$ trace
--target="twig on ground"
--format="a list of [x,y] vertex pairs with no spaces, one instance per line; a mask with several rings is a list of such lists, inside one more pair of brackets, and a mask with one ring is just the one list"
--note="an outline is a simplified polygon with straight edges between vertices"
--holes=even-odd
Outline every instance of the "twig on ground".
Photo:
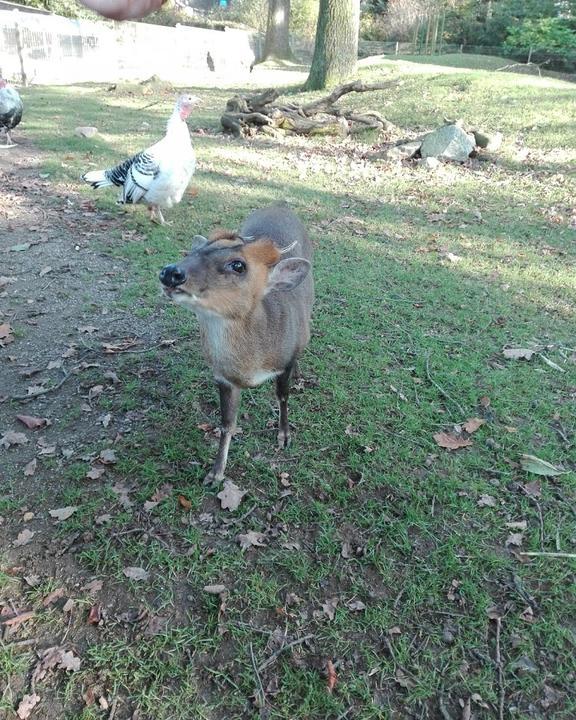
[[262,709],[265,705],[266,698],[260,674],[260,670],[257,666],[255,660],[252,642],[249,646],[250,652],[251,660],[254,671],[258,684],[258,688],[256,689],[256,693],[257,707]]
[[27,647],[35,644],[39,642],[39,638],[32,638],[28,639],[7,643],[7,646],[11,648]]
[[16,395],[6,396],[6,400],[12,400],[22,402],[27,402],[33,400],[38,397],[45,394],[58,390],[74,373],[70,372],[65,374],[61,381],[55,385],[43,389],[30,395]]
[[505,693],[502,662],[500,645],[501,631],[501,617],[496,617],[496,655],[495,659],[497,671],[497,678],[499,694],[498,709],[498,720],[504,720],[504,711]]
[[287,650],[295,646],[303,643],[313,638],[315,636],[310,634],[292,641],[284,645],[276,651],[266,660],[259,666],[258,670],[261,672],[275,662],[279,656]]
[[540,537],[540,545],[541,551],[544,551],[544,524],[542,510],[540,504],[537,500],[533,498],[533,501],[537,508],[538,512],[539,519]]
[[118,697],[116,696],[112,702],[111,708],[109,713],[108,720],[114,720],[118,703]]
[[463,417],[467,415],[461,405],[444,390],[432,377],[430,371],[430,358],[428,354],[426,357],[426,374],[429,381],[441,394],[444,397],[456,406]]
[[548,552],[543,551],[539,552],[519,552],[518,554],[523,556],[532,557],[540,557],[561,558],[565,558],[576,559],[576,553],[556,552]]

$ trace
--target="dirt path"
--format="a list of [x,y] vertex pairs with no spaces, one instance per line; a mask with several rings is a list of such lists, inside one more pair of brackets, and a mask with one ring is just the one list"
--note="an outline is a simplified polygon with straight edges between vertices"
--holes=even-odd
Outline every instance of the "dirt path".
[[[41,608],[48,588],[60,588],[60,605],[92,580],[73,555],[79,544],[90,542],[83,532],[63,535],[49,510],[61,508],[67,474],[91,459],[100,470],[99,454],[131,431],[139,416],[138,411],[110,414],[98,404],[104,398],[115,394],[120,353],[105,350],[124,347],[143,348],[160,343],[161,328],[115,306],[125,268],[111,253],[94,248],[111,247],[123,242],[122,216],[100,212],[71,187],[55,183],[41,171],[42,155],[27,142],[0,155],[0,324],[0,513],[0,543],[4,577],[12,577],[0,595],[0,638],[8,644],[22,622],[13,618]],[[47,636],[44,630],[23,650],[30,653],[31,668],[46,648],[61,645],[70,628],[72,615],[64,613]],[[29,673],[15,672],[2,689],[3,701],[15,708],[27,687]],[[126,610],[130,601],[116,590],[107,598],[104,591],[96,594],[104,607]],[[71,631],[68,641],[81,646],[96,630],[83,619],[80,632]],[[63,708],[43,694],[43,718],[62,718]],[[41,427],[29,428],[16,417],[21,414],[41,419]],[[87,481],[85,493],[90,497],[91,489]]]

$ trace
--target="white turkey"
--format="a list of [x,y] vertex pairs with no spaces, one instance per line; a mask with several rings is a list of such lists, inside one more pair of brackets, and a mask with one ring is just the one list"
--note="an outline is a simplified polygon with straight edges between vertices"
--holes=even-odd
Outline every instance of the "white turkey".
[[19,94],[15,89],[9,86],[7,81],[0,77],[0,131],[4,131],[6,138],[5,144],[0,146],[4,148],[13,147],[17,144],[13,142],[10,136],[10,131],[20,123],[23,111],[23,104]]
[[150,212],[150,219],[161,224],[165,223],[161,208],[170,208],[181,200],[195,169],[195,157],[186,120],[194,106],[199,102],[199,98],[185,94],[179,96],[167,126],[166,134],[162,139],[150,147],[110,169],[86,172],[81,178],[95,188],[112,185],[122,187],[122,193],[117,202],[127,204],[146,203]]

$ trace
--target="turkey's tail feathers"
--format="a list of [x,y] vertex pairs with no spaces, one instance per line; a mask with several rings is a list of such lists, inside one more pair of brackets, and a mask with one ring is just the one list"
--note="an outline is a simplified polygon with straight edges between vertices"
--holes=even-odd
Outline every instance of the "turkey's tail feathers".
[[111,185],[114,183],[107,176],[107,170],[99,170],[97,171],[91,171],[86,173],[82,176],[82,180],[90,184],[94,188],[98,188]]

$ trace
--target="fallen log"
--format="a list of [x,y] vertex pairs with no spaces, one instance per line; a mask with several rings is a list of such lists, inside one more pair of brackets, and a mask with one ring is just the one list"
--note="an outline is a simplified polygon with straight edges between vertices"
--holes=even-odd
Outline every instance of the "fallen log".
[[386,89],[400,85],[401,81],[391,81],[369,84],[358,80],[341,85],[334,89],[329,95],[304,105],[294,103],[274,104],[281,93],[276,89],[270,88],[257,95],[251,96],[235,95],[226,102],[226,109],[221,118],[221,124],[224,131],[233,133],[237,138],[260,131],[279,134],[290,133],[305,135],[334,135],[343,137],[351,133],[355,133],[370,129],[380,130],[389,129],[390,123],[376,111],[365,111],[347,110],[334,105],[341,97],[351,92],[360,93]]

